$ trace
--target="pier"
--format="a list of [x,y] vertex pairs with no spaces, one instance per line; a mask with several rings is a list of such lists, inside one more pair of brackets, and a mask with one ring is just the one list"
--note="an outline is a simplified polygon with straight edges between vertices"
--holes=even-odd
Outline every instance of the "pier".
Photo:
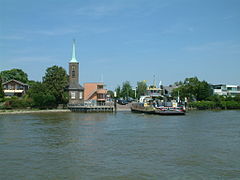
[[114,110],[114,106],[92,106],[76,105],[68,105],[68,108],[73,112],[113,112]]

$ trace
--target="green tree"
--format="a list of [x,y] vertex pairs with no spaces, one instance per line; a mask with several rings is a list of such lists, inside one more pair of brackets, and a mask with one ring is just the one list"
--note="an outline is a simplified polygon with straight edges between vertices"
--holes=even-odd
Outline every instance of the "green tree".
[[119,86],[115,89],[117,97],[118,98],[122,97],[121,92],[121,87]]
[[178,88],[174,89],[172,95],[175,97],[177,97],[179,92],[179,94],[182,99],[185,97],[186,97],[190,100],[199,100],[197,101],[206,100],[210,95],[211,97],[211,88],[209,84],[205,81],[199,81],[197,77],[193,77],[189,78],[186,78],[182,84]]
[[146,91],[147,87],[147,85],[145,81],[139,81],[141,82],[137,82],[137,90],[136,88],[137,93],[135,94],[137,94],[137,98],[140,98],[140,96],[144,95]]
[[27,83],[28,81],[28,76],[23,70],[19,69],[13,69],[9,70],[6,70],[1,72],[0,75],[2,77],[2,81],[5,82],[10,80],[13,79],[20,81],[24,83]]
[[48,90],[48,92],[55,97],[56,101],[57,105],[58,104],[66,103],[66,92],[65,94],[67,83],[68,85],[68,76],[64,68],[57,66],[54,66],[47,68],[45,75],[43,78],[43,84],[45,84]]
[[37,83],[37,81],[31,80],[30,81],[29,79],[28,84],[30,88],[35,84]]
[[240,103],[240,95],[239,94],[234,97],[234,101],[239,101]]
[[207,98],[211,96],[212,92],[211,94],[212,89],[211,91],[211,86],[205,81],[199,81],[197,89],[196,98],[198,101],[206,100]]
[[128,99],[130,97],[134,98],[134,91],[133,91],[129,81],[127,81],[123,82],[123,83],[121,91],[121,94],[123,98]]
[[33,107],[42,108],[55,108],[57,105],[55,96],[49,91],[47,86],[43,83],[39,82],[35,82],[31,87],[28,92],[28,96],[33,100]]
[[0,75],[0,98],[4,98],[4,93],[2,83],[2,79]]
[[110,90],[108,90],[107,93],[107,95],[111,96],[110,97],[110,98],[114,98],[114,92]]

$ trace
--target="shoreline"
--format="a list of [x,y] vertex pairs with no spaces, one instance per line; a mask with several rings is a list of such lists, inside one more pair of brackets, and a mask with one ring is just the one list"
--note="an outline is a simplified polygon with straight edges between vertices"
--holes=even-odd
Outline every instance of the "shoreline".
[[[53,109],[41,110],[35,109],[37,110],[0,110],[0,115],[9,114],[25,114],[40,113],[59,113],[72,112],[68,109]],[[122,112],[126,111],[127,112],[131,111],[131,109],[117,109],[117,112]],[[113,113],[115,112],[114,110]]]
[[0,110],[0,115],[3,114],[23,114],[38,113],[49,113],[64,112],[72,112],[68,109],[53,109],[41,110],[35,109],[37,110]]
[[[68,113],[73,111],[69,110],[71,109],[48,109],[42,110],[36,109],[32,110],[34,109],[29,110],[25,109],[15,109],[13,110],[0,110],[0,115],[11,114],[28,114],[45,113]],[[203,111],[207,110],[214,111],[218,111],[235,110],[240,110],[240,109],[200,109],[202,110],[195,108],[191,108],[187,110],[187,112],[196,111]],[[129,112],[132,110],[129,108],[124,108],[120,107],[119,109],[118,107],[116,112]],[[107,113],[105,112],[78,112],[79,113]],[[113,112],[107,112],[108,113],[115,113],[115,110],[111,111]],[[78,113],[77,112],[73,112],[74,113]]]
[[[38,110],[39,109],[31,110],[18,110],[14,109],[16,110],[0,110],[0,115],[15,114],[29,114],[46,113],[68,113],[72,112],[68,109],[54,109]],[[240,109],[206,109],[202,110],[196,109],[188,109],[187,112],[196,111],[203,111],[207,110],[214,111],[218,111],[235,110],[240,110]],[[129,108],[117,108],[117,110],[116,112],[130,112],[132,110]],[[115,110],[111,112],[88,112],[90,113],[115,113]],[[74,113],[89,113],[87,112],[73,112]]]

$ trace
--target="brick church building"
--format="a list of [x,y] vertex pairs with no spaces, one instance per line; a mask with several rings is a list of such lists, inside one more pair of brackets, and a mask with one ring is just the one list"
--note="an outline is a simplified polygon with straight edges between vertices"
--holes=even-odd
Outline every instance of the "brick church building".
[[79,63],[76,58],[75,41],[74,39],[73,43],[72,56],[72,58],[69,63],[69,85],[68,89],[69,93],[69,105],[84,105],[84,89],[79,83]]

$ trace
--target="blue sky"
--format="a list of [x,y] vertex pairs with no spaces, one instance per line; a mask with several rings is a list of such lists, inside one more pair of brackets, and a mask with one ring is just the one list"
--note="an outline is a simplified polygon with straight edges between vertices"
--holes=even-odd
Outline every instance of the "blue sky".
[[0,0],[0,71],[15,68],[21,68],[29,75],[29,79],[40,80],[44,74],[47,67],[54,65],[62,66],[68,71],[68,63],[71,58],[72,38],[76,39],[77,58],[80,63],[80,83],[101,81],[101,76],[109,89],[113,89],[127,79],[134,86],[138,81],[145,80],[151,85],[155,74],[157,82],[161,80],[165,86],[188,77],[196,76],[201,80],[205,80],[211,83],[217,83],[240,84],[240,0],[234,0],[107,0],[44,0],[40,1],[28,0]]

